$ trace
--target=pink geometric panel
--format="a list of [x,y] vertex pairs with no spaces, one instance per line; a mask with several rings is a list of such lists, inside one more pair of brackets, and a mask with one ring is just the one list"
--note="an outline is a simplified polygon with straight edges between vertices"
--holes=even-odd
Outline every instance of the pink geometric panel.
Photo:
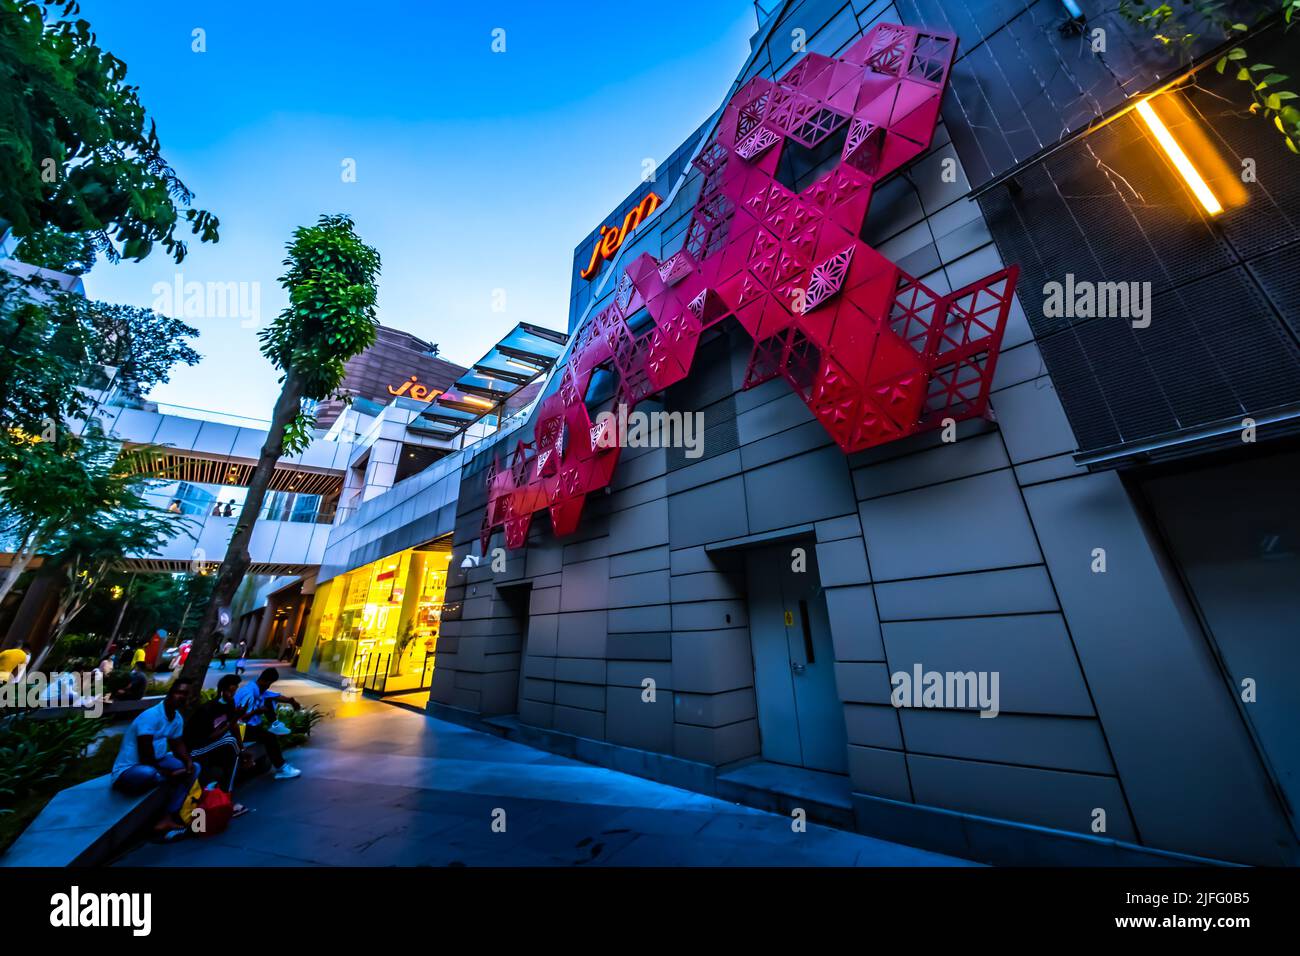
[[[631,406],[688,376],[703,331],[730,317],[754,339],[744,387],[783,378],[845,452],[855,452],[955,420],[983,416],[1018,273],[1014,265],[946,295],[935,293],[859,239],[876,183],[928,150],[957,44],[953,35],[879,23],[837,59],[809,53],[777,81],[755,76],[728,102],[712,136],[691,162],[705,177],[680,250],[662,261],[643,254],[624,269],[610,303],[579,329],[554,389],[541,401],[531,442],[518,441],[508,468],[493,462],[487,470],[488,497],[479,537],[485,554],[494,531],[504,529],[508,548],[523,547],[534,512],[548,510],[553,532],[559,537],[576,530],[587,495],[609,486],[622,451],[585,399],[594,374],[615,375],[614,403]],[[817,150],[842,129],[845,135],[838,162],[810,184],[781,181],[785,150]]]

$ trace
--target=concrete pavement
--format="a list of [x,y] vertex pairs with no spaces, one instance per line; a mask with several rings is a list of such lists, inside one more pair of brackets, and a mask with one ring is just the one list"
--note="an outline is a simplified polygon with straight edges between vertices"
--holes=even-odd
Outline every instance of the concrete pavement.
[[813,824],[803,833],[793,832],[790,819],[561,757],[394,706],[367,700],[344,702],[339,691],[299,678],[281,680],[276,689],[329,713],[307,746],[288,752],[290,761],[304,772],[297,780],[277,781],[264,776],[243,787],[237,797],[255,811],[233,822],[226,833],[210,838],[192,837],[172,845],[145,844],[119,860],[122,865],[153,866],[399,865],[540,866],[597,865],[632,866],[744,865],[918,866],[972,865],[961,860]]

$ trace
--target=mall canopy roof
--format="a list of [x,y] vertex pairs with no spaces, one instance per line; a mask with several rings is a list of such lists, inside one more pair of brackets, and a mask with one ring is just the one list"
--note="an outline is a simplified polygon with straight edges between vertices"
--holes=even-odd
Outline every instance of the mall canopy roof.
[[506,403],[539,376],[549,371],[563,352],[568,340],[567,334],[521,322],[496,343],[483,358],[474,363],[443,393],[436,397],[412,424],[438,438],[451,439],[488,414],[500,414]]

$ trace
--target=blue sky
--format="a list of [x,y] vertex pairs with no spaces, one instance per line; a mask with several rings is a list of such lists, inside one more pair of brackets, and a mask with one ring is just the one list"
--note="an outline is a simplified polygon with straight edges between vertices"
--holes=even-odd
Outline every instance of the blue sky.
[[[755,20],[751,0],[628,2],[398,2],[368,4],[337,0],[232,3],[227,0],[82,0],[82,11],[106,47],[125,61],[158,128],[165,154],[204,207],[221,218],[221,240],[216,246],[194,244],[180,268],[157,251],[141,264],[98,264],[85,281],[94,298],[151,307],[159,282],[258,283],[263,322],[284,305],[277,279],[290,231],[326,212],[350,212],[361,235],[381,252],[380,321],[440,343],[444,357],[463,363],[475,359],[518,320],[565,328],[573,247],[639,182],[644,158],[664,159],[715,109],[746,58]],[[256,350],[256,330],[235,318],[199,318],[201,365],[179,371],[152,395],[158,400],[264,418],[278,393],[277,376]],[[505,29],[506,53],[492,53],[492,30]],[[206,53],[191,50],[195,28],[205,30]],[[343,162],[355,159],[356,182],[343,182]],[[505,290],[505,311],[492,310],[495,289]]]

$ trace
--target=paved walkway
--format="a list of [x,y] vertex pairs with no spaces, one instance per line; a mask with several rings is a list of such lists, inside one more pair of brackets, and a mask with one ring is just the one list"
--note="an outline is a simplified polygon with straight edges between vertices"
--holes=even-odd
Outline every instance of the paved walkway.
[[[146,844],[122,858],[121,865],[265,866],[322,865],[544,866],[561,865],[668,866],[695,865],[864,865],[868,866],[967,865],[964,861],[810,823],[805,833],[793,833],[789,819],[554,755],[387,704],[366,700],[345,703],[338,691],[300,678],[281,680],[276,689],[329,712],[307,746],[290,751],[290,760],[304,772],[299,779],[278,782],[265,775],[241,790],[239,799],[255,809],[217,837],[188,839],[173,845]],[[505,831],[495,833],[492,821],[504,811]]]

